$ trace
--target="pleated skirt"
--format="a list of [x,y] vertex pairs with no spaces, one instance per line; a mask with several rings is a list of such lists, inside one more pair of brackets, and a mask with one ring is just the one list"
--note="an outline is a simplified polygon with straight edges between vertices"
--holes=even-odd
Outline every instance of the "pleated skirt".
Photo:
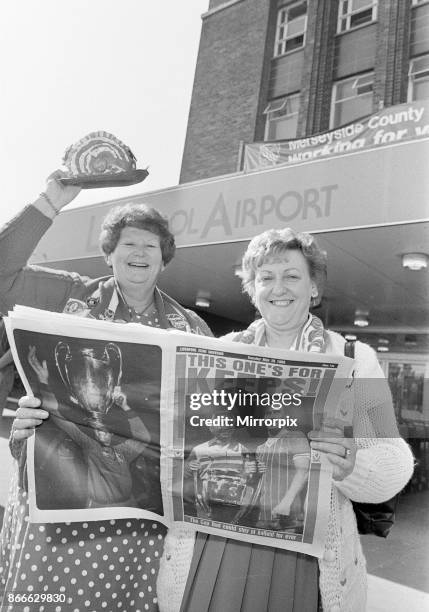
[[197,533],[192,562],[180,612],[319,612],[320,606],[318,584],[318,564],[316,558],[306,555],[289,551],[205,534]]

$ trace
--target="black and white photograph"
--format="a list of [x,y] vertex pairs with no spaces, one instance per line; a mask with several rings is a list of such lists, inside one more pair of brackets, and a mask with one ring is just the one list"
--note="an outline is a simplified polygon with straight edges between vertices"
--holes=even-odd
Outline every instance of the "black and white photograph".
[[184,497],[187,502],[189,514],[200,518],[229,524],[248,523],[248,516],[258,504],[260,475],[254,454],[251,453],[250,445],[240,441],[238,427],[225,421],[232,417],[223,409],[214,409],[209,413],[213,422],[218,417],[219,425],[209,425],[199,438],[209,436],[207,440],[195,445],[191,450],[184,467]]
[[[3,4],[0,46],[2,86],[2,205],[0,209],[0,612],[397,612],[429,608],[429,187],[429,0],[192,0],[188,2],[23,0]],[[248,357],[295,361],[347,359],[346,399],[327,406],[320,388],[313,412],[292,436],[294,412],[263,405],[256,418],[291,420],[277,429],[240,424],[230,430],[221,407],[209,403],[193,410],[174,385],[196,378],[221,381],[249,374],[210,364],[234,347],[248,347]],[[207,339],[207,359],[190,366],[189,376],[179,372],[174,337]],[[312,551],[275,546],[283,539],[310,539],[322,517],[327,525]],[[48,342],[27,324],[34,309],[46,314]],[[308,377],[287,371],[271,377],[293,392],[294,380]],[[270,532],[269,542],[248,541],[239,528]],[[187,417],[203,415],[209,422],[185,430]],[[161,359],[153,333],[170,336]],[[66,332],[71,319],[83,322],[80,337]],[[10,329],[15,316],[19,341],[19,358]],[[211,523],[228,526],[230,534],[217,532]],[[189,340],[181,346],[205,348]]]
[[161,349],[156,346],[138,346],[41,334],[16,330],[15,341],[27,377],[34,392],[50,415],[47,427],[37,431],[35,441],[34,474],[37,507],[42,510],[65,510],[116,506],[139,508],[163,515],[160,480],[160,401]]
[[184,496],[189,497],[188,514],[204,519],[263,530],[303,534],[304,512],[310,463],[310,447],[306,435],[300,431],[292,431],[286,427],[279,427],[276,423],[284,410],[266,410],[263,419],[269,421],[269,426],[258,426],[260,436],[264,428],[267,437],[258,438],[249,434],[237,425],[228,422],[235,417],[224,410],[215,409],[209,413],[212,420],[221,424],[207,426],[210,438],[193,447],[185,464]]

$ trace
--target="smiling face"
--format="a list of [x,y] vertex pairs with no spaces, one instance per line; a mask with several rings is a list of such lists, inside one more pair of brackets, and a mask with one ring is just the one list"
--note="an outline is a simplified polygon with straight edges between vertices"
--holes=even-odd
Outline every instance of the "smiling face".
[[137,288],[144,288],[148,295],[153,292],[159,275],[164,268],[159,236],[147,230],[133,227],[124,227],[121,232],[118,242],[113,252],[106,257],[106,261],[112,268],[114,277],[123,291],[133,291]]
[[255,292],[254,301],[264,320],[269,327],[278,332],[297,333],[307,319],[309,311],[311,297],[317,296],[317,286],[310,276],[307,260],[299,250],[287,250],[283,253],[268,259],[257,268],[255,279]]

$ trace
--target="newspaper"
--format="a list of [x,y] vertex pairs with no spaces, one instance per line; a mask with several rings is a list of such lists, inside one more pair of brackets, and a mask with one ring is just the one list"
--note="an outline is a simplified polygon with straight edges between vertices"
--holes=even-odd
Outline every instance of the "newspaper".
[[200,531],[320,556],[323,550],[330,505],[331,469],[326,457],[310,448],[307,434],[333,422],[351,426],[352,416],[344,407],[351,404],[343,400],[350,388],[353,360],[326,354],[292,352],[224,341],[176,331],[158,330],[136,324],[122,325],[17,306],[6,321],[10,345],[27,393],[39,397],[50,416],[28,441],[28,491],[31,522],[60,522],[101,520],[117,518],[150,518],[169,526],[178,521]]

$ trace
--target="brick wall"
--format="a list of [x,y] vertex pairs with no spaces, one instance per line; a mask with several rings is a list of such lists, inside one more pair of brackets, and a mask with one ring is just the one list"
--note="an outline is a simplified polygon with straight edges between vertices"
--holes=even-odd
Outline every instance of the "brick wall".
[[378,20],[375,79],[374,110],[383,105],[388,106],[406,101],[407,89],[407,79],[410,39],[410,2],[402,0],[388,0],[379,4]]
[[389,51],[396,55],[394,71],[394,77],[391,91],[390,104],[394,105],[407,101],[408,79],[410,52],[411,3],[398,0],[397,12],[396,35],[395,46]]
[[[180,180],[186,182],[236,171],[241,141],[248,142],[263,140],[265,123],[264,110],[270,98],[287,93],[287,82],[293,75],[279,73],[278,63],[293,58],[293,54],[273,61],[273,52],[278,0],[238,0],[234,2],[211,0],[208,14],[204,18]],[[332,87],[335,79],[375,68],[374,112],[382,105],[388,106],[406,101],[410,43],[411,0],[380,0],[377,22],[338,36],[336,32],[339,0],[315,0],[309,4],[306,44],[302,51],[303,63],[300,87],[301,103],[298,121],[298,138],[329,129]]]
[[203,23],[188,124],[187,134],[182,162],[180,182],[186,182],[236,171],[240,141],[254,141],[263,70],[270,4],[269,0],[243,0],[205,17]]
[[313,134],[329,129],[330,106],[334,65],[335,37],[338,9],[338,0],[319,0],[309,13],[307,42],[305,52],[305,60],[302,81],[302,109],[298,127],[300,136]]

